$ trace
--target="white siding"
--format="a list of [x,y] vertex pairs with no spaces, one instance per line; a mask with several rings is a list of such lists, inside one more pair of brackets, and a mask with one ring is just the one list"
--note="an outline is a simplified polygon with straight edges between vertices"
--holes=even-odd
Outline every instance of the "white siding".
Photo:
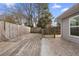
[[66,19],[62,21],[63,23],[62,25],[63,29],[62,27],[63,31],[62,29],[63,32],[62,33],[64,38],[67,39],[68,39],[69,33],[69,24],[68,19]]
[[67,40],[77,43],[79,43],[79,38],[78,37],[74,37],[70,36],[69,31],[70,33],[69,28],[69,19],[64,19],[63,21],[62,19],[61,26],[61,32],[62,38],[66,39]]

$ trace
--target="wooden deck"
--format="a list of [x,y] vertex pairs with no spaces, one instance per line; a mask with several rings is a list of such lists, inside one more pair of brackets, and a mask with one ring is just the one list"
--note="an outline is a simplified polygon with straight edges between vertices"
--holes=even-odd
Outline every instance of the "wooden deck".
[[42,44],[41,49],[41,56],[79,56],[79,44],[74,43],[63,39],[60,39],[62,38],[58,36],[57,38],[53,38],[53,37],[48,36],[43,38],[42,37],[42,42],[41,46]]
[[29,35],[25,35],[18,38],[19,40],[20,41],[12,42],[0,42],[0,55],[3,56],[31,56],[29,55],[33,56],[37,56],[35,55],[39,56],[40,55],[40,51],[41,49],[40,48],[41,44],[40,40],[41,42],[41,35],[39,34],[27,34]]
[[24,35],[17,38],[19,39],[16,41],[12,41],[0,42],[0,56],[79,56],[79,45],[75,43],[69,41],[63,40],[59,37],[54,39],[52,36],[44,36],[42,39],[40,34],[35,34],[29,33],[28,35]]

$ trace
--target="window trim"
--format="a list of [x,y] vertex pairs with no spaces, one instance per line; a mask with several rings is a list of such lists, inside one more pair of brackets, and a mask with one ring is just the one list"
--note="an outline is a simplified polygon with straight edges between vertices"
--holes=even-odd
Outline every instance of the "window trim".
[[73,35],[71,35],[70,31],[71,33],[70,28],[73,27],[79,27],[79,26],[70,26],[70,21],[75,17],[79,17],[79,15],[75,15],[77,16],[70,17],[69,20],[69,37],[79,38],[79,36]]

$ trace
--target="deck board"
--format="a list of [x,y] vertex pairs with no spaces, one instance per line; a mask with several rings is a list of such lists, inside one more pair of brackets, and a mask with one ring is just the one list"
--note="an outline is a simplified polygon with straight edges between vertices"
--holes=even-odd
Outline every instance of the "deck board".
[[17,41],[12,41],[14,42],[10,41],[4,42],[0,42],[0,56],[79,56],[79,45],[75,43],[59,38],[61,37],[56,38],[50,37],[46,36],[48,37],[45,37],[41,38],[43,37],[39,34],[35,34],[29,33],[28,35],[24,35],[20,37],[19,36]]
[[51,38],[47,37],[49,38],[45,37],[42,39],[41,53],[41,56],[79,56],[79,44],[76,44],[76,43],[65,40],[58,37],[59,38],[53,38],[49,37]]
[[[40,48],[39,50],[40,47],[39,45],[40,45],[38,42],[42,41],[40,40],[41,36],[40,34],[30,34],[22,36],[20,40],[15,42],[0,42],[0,45],[3,45],[1,46],[0,47],[0,55],[3,56],[23,56],[21,55],[25,56],[29,56],[32,55],[30,56],[39,55],[40,52]],[[39,51],[39,53],[37,53],[38,51]],[[38,46],[39,48],[36,47]],[[30,36],[30,37],[29,38],[29,36]]]

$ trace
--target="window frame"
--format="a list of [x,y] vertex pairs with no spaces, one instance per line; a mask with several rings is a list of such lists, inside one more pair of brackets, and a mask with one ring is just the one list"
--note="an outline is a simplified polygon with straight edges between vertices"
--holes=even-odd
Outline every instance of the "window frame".
[[79,17],[79,15],[75,15],[77,16],[73,16],[69,18],[69,36],[72,37],[79,38],[79,36],[73,35],[71,35],[71,31],[70,28],[73,27],[79,27],[79,26],[71,26],[70,23],[71,25],[71,20],[73,20],[73,18],[78,17]]

